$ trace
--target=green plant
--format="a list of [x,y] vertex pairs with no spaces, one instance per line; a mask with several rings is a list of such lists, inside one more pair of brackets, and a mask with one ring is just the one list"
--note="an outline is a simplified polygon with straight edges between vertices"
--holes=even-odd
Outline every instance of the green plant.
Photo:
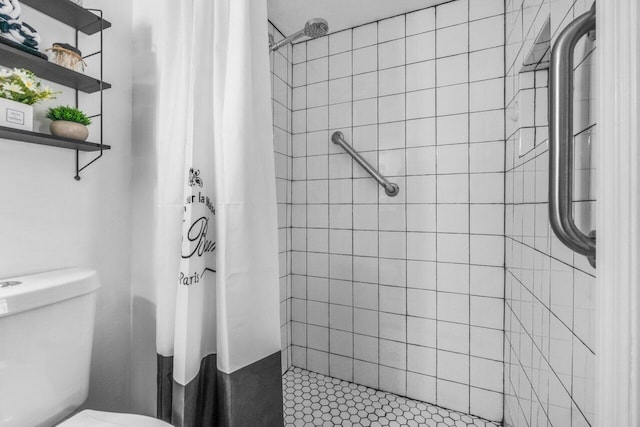
[[54,121],[62,120],[67,121],[79,123],[86,126],[92,123],[91,119],[87,117],[85,113],[78,109],[73,107],[67,106],[56,106],[58,107],[49,108],[47,112],[47,118],[48,118]]
[[41,81],[36,77],[34,73],[28,70],[15,68],[12,70],[0,70],[0,97],[29,105],[50,99],[54,99],[57,92],[53,92],[49,87],[42,85]]

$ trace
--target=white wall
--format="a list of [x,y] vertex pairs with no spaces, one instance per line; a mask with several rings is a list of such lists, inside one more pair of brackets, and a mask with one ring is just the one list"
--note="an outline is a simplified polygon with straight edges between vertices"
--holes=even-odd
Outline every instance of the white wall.
[[[497,421],[502,419],[504,143],[503,109],[504,1],[457,0],[439,6],[375,22],[295,45],[293,55],[292,311],[292,355],[293,365]],[[330,142],[331,133],[340,129],[349,143],[401,189],[398,197],[390,198],[343,150]]]
[[[75,151],[4,140],[0,140],[0,277],[27,274],[73,266],[84,266],[96,269],[102,281],[96,321],[90,393],[87,406],[108,410],[127,410],[129,401],[130,249],[131,110],[131,18],[131,3],[127,1],[86,0],[84,5],[104,8],[105,16],[114,26],[105,33],[105,80],[113,84],[113,88],[105,93],[105,143],[114,146],[101,159],[85,171],[80,182],[75,181]],[[24,6],[23,19],[39,30],[44,40],[43,47],[49,47],[55,41],[73,42],[74,31]],[[64,92],[52,105],[73,104],[73,91],[67,88],[55,86]],[[81,96],[81,105],[91,114],[96,112],[98,96],[90,97]],[[85,53],[89,53],[97,40],[87,41],[82,37],[80,47]],[[88,72],[95,75],[98,71],[97,63],[90,61]],[[49,121],[40,118],[37,128],[46,129]],[[94,125],[90,141],[99,132]],[[84,161],[93,155],[82,155]],[[38,107],[39,115],[46,106]]]
[[153,219],[153,192],[155,188],[154,153],[153,149],[156,125],[157,61],[156,53],[158,40],[157,27],[154,22],[163,19],[164,13],[169,10],[166,0],[136,0],[132,8],[133,86],[133,140],[132,153],[136,174],[131,184],[133,198],[132,203],[132,267],[131,271],[132,301],[132,336],[131,405],[132,412],[155,416],[156,410],[156,320],[155,287],[151,285],[153,278],[151,273],[153,264],[150,252],[146,249],[151,242],[151,226]]
[[[595,397],[595,278],[596,272],[582,255],[575,254],[561,243],[550,229],[548,213],[548,140],[547,115],[548,71],[521,72],[522,65],[546,19],[550,18],[553,39],[575,18],[591,8],[592,0],[550,0],[531,2],[520,0],[508,0],[506,12],[506,126],[505,233],[506,237],[505,336],[505,425],[517,427],[539,425],[570,426],[594,425]],[[574,136],[576,169],[575,174],[574,213],[579,228],[587,235],[595,226],[595,208],[597,191],[594,187],[594,149],[598,142],[594,73],[598,59],[597,44],[584,38],[578,45],[575,52]]]
[[[282,360],[282,368],[283,374],[291,365],[291,210],[292,146],[291,123],[292,73],[292,46],[288,45],[270,54],[271,82],[274,141],[274,153],[278,209],[279,255],[280,277],[280,315]],[[284,38],[282,34],[273,24],[269,22],[269,32],[278,41]]]

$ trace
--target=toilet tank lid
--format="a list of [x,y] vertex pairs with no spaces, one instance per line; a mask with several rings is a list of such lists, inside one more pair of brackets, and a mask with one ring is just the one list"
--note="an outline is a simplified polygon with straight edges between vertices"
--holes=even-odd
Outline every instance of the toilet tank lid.
[[100,282],[96,272],[92,269],[80,268],[71,268],[42,273],[9,278],[0,280],[0,318],[52,304],[96,291],[100,286]]

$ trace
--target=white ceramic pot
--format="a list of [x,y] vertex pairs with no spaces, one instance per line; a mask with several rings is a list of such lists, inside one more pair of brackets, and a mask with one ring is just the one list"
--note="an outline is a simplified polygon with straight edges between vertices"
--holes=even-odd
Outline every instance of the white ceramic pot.
[[87,127],[79,123],[61,120],[52,121],[50,125],[50,129],[51,133],[55,136],[78,140],[84,141],[88,138],[89,132]]
[[0,98],[0,126],[2,126],[29,131],[33,131],[33,106],[2,98]]

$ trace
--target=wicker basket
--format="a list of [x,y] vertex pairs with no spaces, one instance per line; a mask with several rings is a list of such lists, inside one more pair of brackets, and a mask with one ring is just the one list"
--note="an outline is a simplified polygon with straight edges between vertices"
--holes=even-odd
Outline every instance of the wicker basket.
[[64,43],[54,43],[51,49],[46,49],[52,52],[52,61],[57,64],[66,68],[76,71],[84,71],[86,64],[83,59],[81,51],[71,45]]

